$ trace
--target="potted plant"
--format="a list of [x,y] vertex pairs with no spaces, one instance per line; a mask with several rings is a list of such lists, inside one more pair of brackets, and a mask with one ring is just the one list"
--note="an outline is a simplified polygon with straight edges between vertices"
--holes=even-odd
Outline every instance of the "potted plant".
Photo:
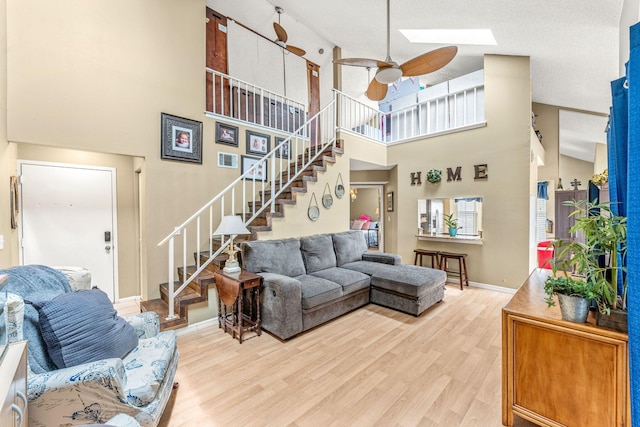
[[454,218],[454,214],[452,213],[450,214],[445,214],[443,215],[444,221],[445,226],[448,227],[448,232],[451,237],[455,237],[457,234],[457,230],[462,227],[458,227],[458,219]]
[[567,202],[577,209],[569,215],[575,217],[575,223],[569,232],[582,238],[571,241],[555,240],[556,250],[554,269],[561,268],[565,273],[569,271],[582,276],[593,285],[597,304],[596,321],[598,325],[610,327],[623,331],[627,331],[626,300],[627,292],[626,273],[623,261],[626,257],[627,239],[627,218],[612,213],[609,203],[595,203],[583,201]]
[[593,284],[587,281],[578,279],[567,275],[558,276],[554,275],[547,278],[544,285],[544,290],[547,295],[545,299],[549,307],[554,306],[555,302],[553,296],[557,295],[559,300],[562,318],[568,321],[584,323],[587,318],[591,301],[598,298]]

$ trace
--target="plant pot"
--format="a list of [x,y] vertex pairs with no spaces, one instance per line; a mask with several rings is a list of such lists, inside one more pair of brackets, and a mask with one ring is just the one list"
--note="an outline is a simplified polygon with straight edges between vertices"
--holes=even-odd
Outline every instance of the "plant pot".
[[562,319],[573,322],[582,323],[586,322],[589,310],[590,301],[584,298],[570,295],[558,294],[562,318]]
[[600,313],[599,311],[596,311],[596,325],[605,327],[613,329],[622,332],[628,332],[628,312],[623,310],[612,309],[609,315]]
[[457,228],[450,228],[449,227],[448,232],[451,237],[455,237],[457,234]]

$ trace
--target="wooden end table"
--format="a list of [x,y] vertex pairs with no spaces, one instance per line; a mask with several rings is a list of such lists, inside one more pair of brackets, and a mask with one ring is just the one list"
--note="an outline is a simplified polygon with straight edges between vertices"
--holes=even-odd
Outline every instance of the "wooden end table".
[[[261,332],[260,301],[260,290],[262,283],[262,277],[244,270],[242,270],[237,274],[228,274],[220,270],[214,274],[215,281],[218,297],[218,316],[219,328],[223,328],[226,333],[229,329],[234,339],[237,337],[241,345],[244,333],[254,331],[260,336]],[[249,307],[248,313],[244,313],[244,307],[245,297]],[[254,314],[254,305],[255,307],[255,317]],[[227,308],[231,308],[230,312]]]

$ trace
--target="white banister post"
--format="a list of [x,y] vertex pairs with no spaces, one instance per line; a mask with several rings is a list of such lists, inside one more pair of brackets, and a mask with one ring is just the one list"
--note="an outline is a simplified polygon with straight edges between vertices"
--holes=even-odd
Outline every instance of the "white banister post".
[[[276,198],[275,196],[276,192],[275,187],[275,174],[276,166],[275,162],[276,156],[275,158],[275,152],[271,154],[271,171],[270,176],[271,174],[270,180],[271,180],[270,184],[271,194],[271,213],[275,213],[275,202]],[[282,175],[280,181],[280,188],[283,189]]]
[[174,263],[174,242],[175,236],[172,236],[169,241],[169,251],[168,284],[169,313],[165,320],[171,320],[175,318],[174,309],[174,283],[173,279]]

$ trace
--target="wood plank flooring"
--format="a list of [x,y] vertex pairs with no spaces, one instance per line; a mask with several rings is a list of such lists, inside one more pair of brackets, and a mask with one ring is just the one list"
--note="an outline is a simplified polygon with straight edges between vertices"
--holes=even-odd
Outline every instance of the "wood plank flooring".
[[[501,426],[501,309],[512,295],[471,287],[460,291],[451,283],[445,293],[445,299],[418,318],[374,305],[366,306],[284,343],[264,332],[260,337],[251,337],[241,345],[215,326],[187,333],[179,337],[180,361],[176,379],[180,384],[171,397],[160,423],[160,427],[204,426]],[[518,419],[518,426],[531,425]]]

